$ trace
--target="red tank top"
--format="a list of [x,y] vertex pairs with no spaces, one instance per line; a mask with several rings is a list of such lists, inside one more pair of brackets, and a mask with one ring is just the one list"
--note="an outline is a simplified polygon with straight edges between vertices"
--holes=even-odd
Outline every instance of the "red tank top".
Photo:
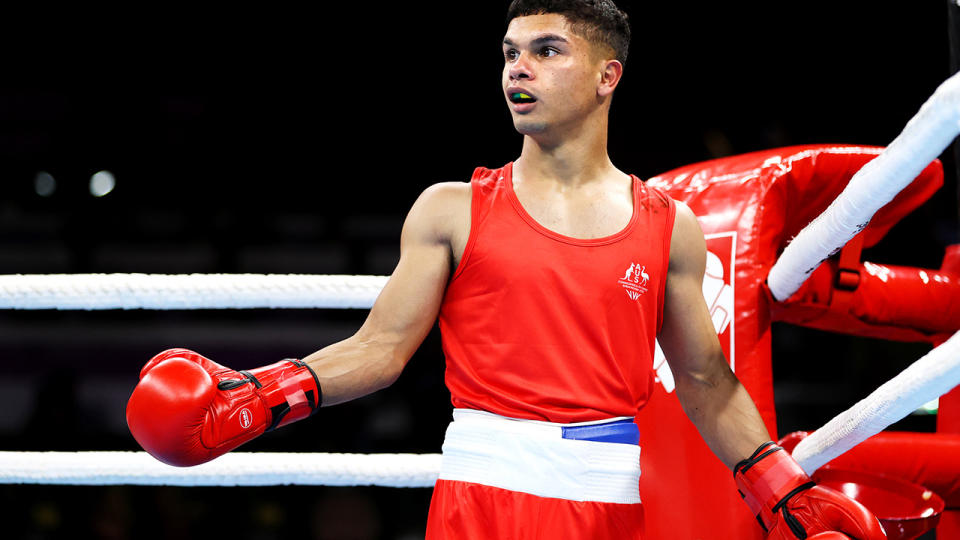
[[478,167],[472,178],[471,229],[463,256],[449,284],[440,311],[439,323],[446,362],[446,380],[454,407],[479,409],[510,417],[568,423],[634,415],[645,404],[652,389],[655,339],[660,326],[675,206],[668,196],[633,177],[633,216],[622,231],[604,238],[576,239],[558,234],[538,224],[522,207],[512,187],[512,163],[497,171]]

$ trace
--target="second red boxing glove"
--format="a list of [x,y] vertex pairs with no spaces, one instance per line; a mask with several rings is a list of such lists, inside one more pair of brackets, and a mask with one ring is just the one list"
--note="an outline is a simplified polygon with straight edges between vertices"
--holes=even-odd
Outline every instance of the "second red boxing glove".
[[220,365],[195,352],[185,349],[170,349],[155,356],[141,369],[140,380],[128,402],[126,414],[128,427],[136,440],[147,452],[162,462],[177,466],[192,466],[209,461],[266,432],[309,416],[320,408],[322,397],[318,379],[310,367],[298,360],[284,360],[271,365],[247,371],[237,371]]
[[753,455],[737,464],[734,471],[737,488],[765,531],[769,540],[787,540],[819,538],[822,533],[824,538],[844,538],[835,534],[841,532],[858,540],[880,540],[886,538],[883,528],[875,516],[858,502],[835,490],[815,484],[792,457],[783,449],[771,441],[759,447]]

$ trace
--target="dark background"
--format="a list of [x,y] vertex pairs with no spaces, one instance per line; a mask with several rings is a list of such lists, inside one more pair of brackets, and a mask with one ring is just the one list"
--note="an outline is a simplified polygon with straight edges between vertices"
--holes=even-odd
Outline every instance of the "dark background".
[[[439,181],[467,180],[475,165],[499,166],[517,157],[521,139],[512,129],[499,86],[505,2],[466,3],[320,4],[316,6],[206,9],[158,7],[153,11],[28,13],[5,16],[0,87],[0,273],[79,273],[84,272],[389,274],[398,257],[399,230],[406,211],[424,187]],[[612,113],[610,152],[617,167],[644,177],[708,158],[800,143],[888,144],[949,72],[946,1],[879,3],[813,1],[753,8],[716,4],[621,2],[633,20],[634,42]],[[366,312],[355,310],[0,312],[0,448],[8,450],[137,450],[125,427],[123,409],[144,361],[171,345],[190,347],[238,370],[306,354],[355,332]],[[282,538],[416,538],[422,534],[430,490],[371,488],[184,488],[0,486],[5,538]],[[438,452],[451,409],[442,383],[443,361],[434,331],[395,386],[367,398],[331,409],[251,443],[244,450],[298,452]],[[929,349],[921,344],[892,344],[776,325],[774,353],[780,432],[815,428],[865,395]],[[946,184],[937,195],[864,255],[870,261],[938,268],[944,247],[958,240],[954,160],[945,154]],[[100,199],[89,195],[89,176],[103,168],[116,174],[116,189]],[[38,196],[34,180],[41,170],[56,178],[55,192]],[[933,430],[934,416],[905,419],[897,429]]]

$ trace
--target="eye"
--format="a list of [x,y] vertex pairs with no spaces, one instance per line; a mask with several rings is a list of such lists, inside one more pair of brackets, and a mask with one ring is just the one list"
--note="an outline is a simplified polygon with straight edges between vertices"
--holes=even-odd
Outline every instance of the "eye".
[[545,47],[539,50],[539,55],[545,57],[550,57],[555,56],[560,53],[558,50],[552,47]]
[[505,60],[510,61],[515,61],[519,54],[517,50],[515,49],[508,49],[504,51],[504,56]]

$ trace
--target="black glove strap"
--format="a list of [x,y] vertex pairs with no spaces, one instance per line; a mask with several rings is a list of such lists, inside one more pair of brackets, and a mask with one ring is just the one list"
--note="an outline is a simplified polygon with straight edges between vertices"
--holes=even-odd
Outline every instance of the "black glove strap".
[[[311,409],[310,416],[316,413],[320,408],[322,401],[322,393],[317,375],[306,363],[298,359],[286,359],[297,367],[308,369],[315,382],[317,390],[317,396],[312,390],[304,391],[307,402]],[[265,429],[265,433],[275,430],[282,420],[291,409],[288,403],[281,403],[271,408],[272,421],[270,426]]]
[[237,371],[246,378],[242,379],[237,379],[225,380],[218,383],[216,387],[220,390],[231,390],[248,383],[253,383],[257,388],[261,388],[262,385],[257,378],[247,371]]
[[311,416],[317,412],[322,406],[322,390],[317,376],[310,366],[301,360],[297,359],[287,359],[297,366],[306,368],[311,374],[315,382],[317,390],[317,396],[314,397],[310,391],[306,393],[312,408]]
[[805,483],[792,490],[771,509],[775,513],[782,508],[786,510],[784,506],[793,496],[803,491],[813,487],[817,484],[812,481]]
[[735,475],[741,472],[744,472],[768,455],[782,448],[776,445],[772,440],[763,444],[749,457],[737,463],[734,468],[733,473]]

